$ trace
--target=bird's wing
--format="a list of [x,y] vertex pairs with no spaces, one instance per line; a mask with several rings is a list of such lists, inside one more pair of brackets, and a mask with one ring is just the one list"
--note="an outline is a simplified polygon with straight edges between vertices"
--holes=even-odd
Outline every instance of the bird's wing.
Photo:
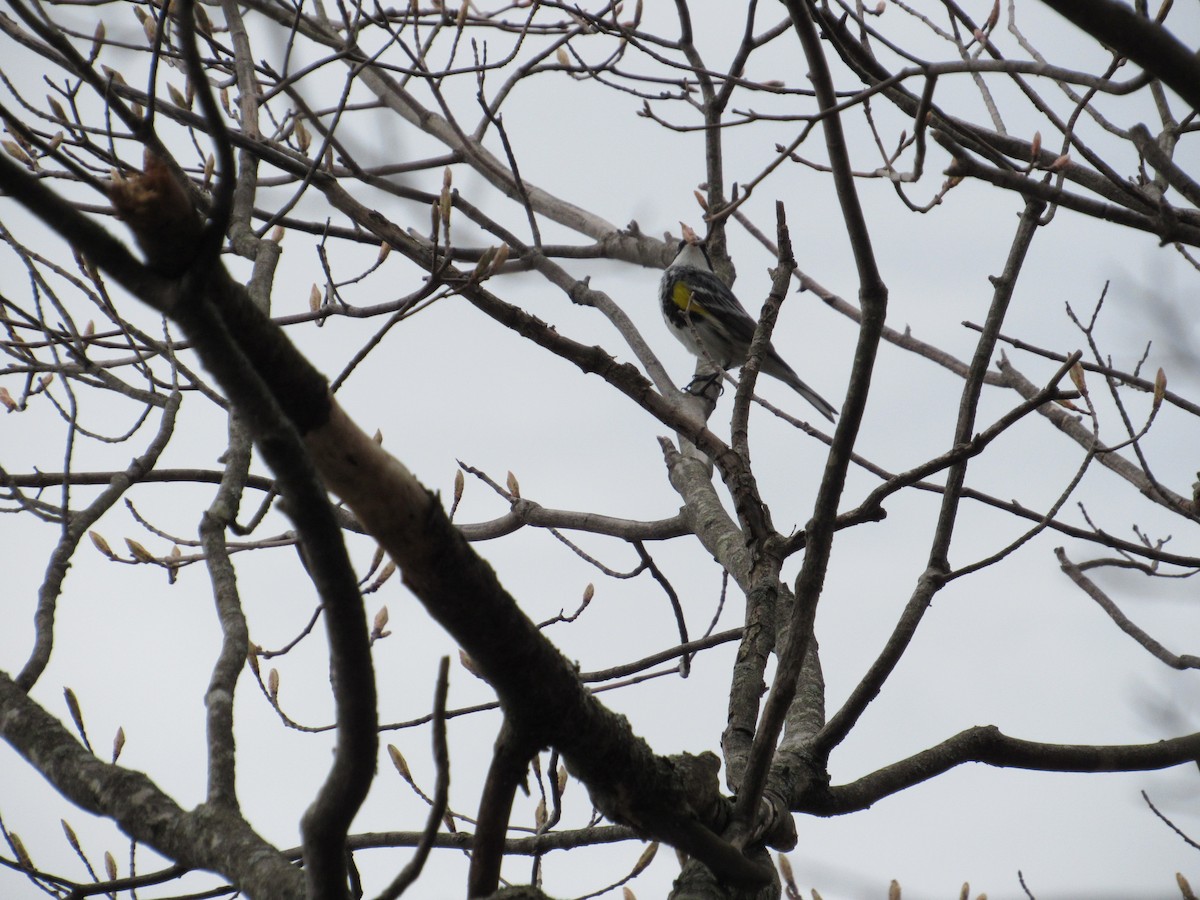
[[755,323],[731,292],[711,273],[696,268],[687,272],[685,277],[676,278],[672,286],[671,299],[680,310],[692,316],[705,319],[737,340],[747,343],[752,339]]

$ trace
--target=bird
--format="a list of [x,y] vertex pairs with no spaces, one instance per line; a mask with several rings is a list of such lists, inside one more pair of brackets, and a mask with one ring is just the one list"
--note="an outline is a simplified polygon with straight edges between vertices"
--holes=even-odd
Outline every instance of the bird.
[[[730,290],[714,273],[705,244],[688,225],[682,224],[684,238],[679,244],[677,254],[662,276],[659,295],[662,313],[669,330],[692,354],[725,370],[745,363],[757,324]],[[808,386],[769,343],[761,359],[761,371],[784,382],[832,422],[839,411]]]

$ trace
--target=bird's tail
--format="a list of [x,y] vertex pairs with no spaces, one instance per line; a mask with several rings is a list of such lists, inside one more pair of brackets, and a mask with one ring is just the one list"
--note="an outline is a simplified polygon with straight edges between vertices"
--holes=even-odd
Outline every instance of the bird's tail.
[[833,422],[839,410],[823,398],[803,381],[798,376],[793,369],[776,354],[773,353],[763,360],[762,370],[787,384],[831,422]]

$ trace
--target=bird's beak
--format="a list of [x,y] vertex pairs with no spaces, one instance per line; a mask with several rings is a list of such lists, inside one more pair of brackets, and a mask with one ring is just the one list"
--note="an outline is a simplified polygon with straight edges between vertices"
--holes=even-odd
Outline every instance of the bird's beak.
[[691,245],[697,245],[702,242],[698,235],[686,224],[680,221],[684,241]]

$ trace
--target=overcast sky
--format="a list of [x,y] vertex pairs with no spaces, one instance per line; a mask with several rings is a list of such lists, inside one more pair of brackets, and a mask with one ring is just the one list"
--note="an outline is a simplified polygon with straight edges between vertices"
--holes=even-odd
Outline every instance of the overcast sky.
[[[995,724],[1014,737],[1066,743],[1139,743],[1194,731],[1195,672],[1170,672],[1117,630],[1060,572],[1052,551],[1064,539],[1048,533],[1000,564],[941,592],[901,665],[830,764],[834,784],[852,780],[975,725]],[[1145,808],[1141,791],[1193,837],[1200,837],[1194,768],[1128,775],[1052,775],[967,766],[838,820],[798,817],[799,845],[789,856],[800,886],[833,898],[883,897],[893,877],[911,898],[954,898],[964,880],[993,899],[1022,897],[1017,871],[1037,898],[1172,897],[1176,870],[1200,884],[1200,857]],[[547,506],[651,520],[679,510],[655,439],[666,430],[601,382],[540,351],[451,296],[396,328],[338,393],[346,409],[429,486],[449,496],[458,459],[502,482],[513,471],[525,497]],[[66,582],[54,655],[33,696],[66,722],[63,687],[75,690],[100,757],[120,726],[128,738],[121,762],[144,771],[186,808],[204,799],[204,693],[219,640],[206,573],[197,564],[170,586],[159,568],[117,566],[83,545]],[[1004,332],[1063,353],[1084,346],[1064,304],[1086,316],[1109,283],[1097,336],[1119,369],[1130,369],[1153,340],[1145,371],[1166,368],[1173,389],[1195,396],[1195,273],[1154,239],[1061,212],[1035,239]],[[692,192],[704,178],[701,136],[671,133],[636,114],[640,101],[550,72],[514,93],[503,115],[525,178],[621,227],[633,221],[653,235],[702,224]],[[967,182],[924,217],[907,212],[884,180],[858,182],[890,300],[888,322],[967,360],[992,295],[988,277],[1002,270],[1021,199]],[[529,530],[476,546],[535,622],[574,608],[589,581],[597,597],[581,620],[546,632],[586,672],[630,661],[676,643],[674,618],[662,591],[648,578],[609,580],[545,532]],[[939,498],[915,493],[890,500],[887,519],[838,534],[816,625],[833,713],[880,650],[925,564]],[[247,675],[238,691],[239,790],[249,821],[279,847],[298,844],[298,820],[328,766],[332,738],[283,728]],[[909,468],[950,447],[961,380],[889,345],[882,350],[858,449],[892,472]],[[719,751],[734,644],[700,655],[686,681],[674,675],[603,695],[659,753]],[[788,162],[746,204],[747,216],[772,234],[774,200],[785,201],[800,269],[852,301],[858,285],[829,177]],[[7,747],[0,745],[0,812],[42,868],[87,877],[60,835],[60,816],[78,831],[95,864],[108,849],[127,873],[127,840],[59,800]],[[367,599],[369,614],[387,604],[393,634],[375,648],[383,723],[428,713],[438,656],[458,651],[396,579]],[[1032,416],[971,467],[968,485],[1044,511],[1081,464],[1081,449]],[[807,522],[824,460],[824,446],[757,408],[751,418],[752,459],[776,526],[786,532]],[[856,327],[806,292],[788,296],[774,338],[781,353],[817,392],[841,406]],[[238,577],[255,644],[278,649],[302,629],[317,602],[292,548],[238,555]],[[31,650],[34,598],[57,532],[11,515],[0,520],[7,586],[0,629],[0,668],[17,672]],[[565,265],[626,309],[678,384],[687,382],[694,363],[665,331],[656,304],[658,270],[579,260]],[[1140,624],[1178,653],[1195,652],[1191,587],[1105,574],[1099,578]],[[1130,539],[1133,525],[1194,555],[1182,522],[1145,505],[1128,485],[1094,465],[1076,494],[1100,527]],[[572,337],[633,359],[612,326],[526,274],[498,278],[493,288]],[[693,636],[709,626],[721,593],[721,571],[691,539],[649,546],[681,597]],[[43,402],[0,422],[0,463],[10,472],[62,469],[62,422]],[[319,631],[278,664],[284,710],[304,726],[331,722],[324,639]],[[452,808],[473,816],[499,715],[493,711],[451,721]],[[545,890],[566,898],[598,889],[632,866],[642,847],[629,843],[545,859]],[[1159,480],[1185,495],[1196,476],[1197,424],[1167,406],[1146,442]],[[223,415],[192,394],[162,465],[217,468],[226,437]],[[212,488],[148,485],[130,493],[138,513],[169,534],[193,537]],[[379,775],[353,832],[419,829],[425,810],[381,754]],[[339,372],[379,323],[337,319],[288,331],[329,377]],[[277,315],[306,311],[310,286],[324,281],[312,238],[289,233],[273,303]],[[1027,525],[966,503],[950,558],[956,567],[989,555],[1019,535]],[[1019,10],[1027,34],[1066,65],[1104,66],[1100,49],[1027,2]],[[747,184],[797,124],[727,131],[726,179]],[[771,257],[736,225],[729,231],[739,297],[756,311],[769,289]],[[372,164],[422,156],[432,144],[391,123],[345,135]],[[349,302],[368,306],[415,290],[421,274],[393,253],[379,274],[343,292]],[[746,77],[804,85],[808,66],[788,37],[755,58]],[[412,897],[461,897],[465,857],[437,850]],[[736,33],[697,3],[698,44],[712,69],[723,68]],[[158,425],[154,415],[131,444],[80,446],[76,469],[123,467]],[[163,554],[171,542],[147,533],[122,505],[95,526],[118,551],[128,536]],[[387,731],[426,792],[433,788],[427,729]],[[463,168],[454,186],[520,232],[523,218]],[[508,504],[470,476],[459,522],[500,517]],[[640,898],[664,896],[679,868],[667,848],[632,886]],[[611,569],[632,570],[637,554],[620,541],[580,535],[578,544]],[[131,407],[89,397],[84,423],[117,434],[132,423]],[[960,115],[982,116],[966,76],[941,81],[938,99]],[[998,90],[1008,131],[1024,138],[1043,128],[1005,85]],[[406,861],[408,850],[359,854],[376,890]],[[488,701],[490,689],[455,663],[451,707]],[[785,385],[762,379],[759,393],[801,418],[812,413]],[[378,194],[370,200],[387,217],[425,229],[424,212]],[[849,124],[856,167],[874,170],[878,158],[857,116]],[[911,196],[926,201],[940,185],[946,157],[935,150]],[[591,808],[572,781],[562,828],[582,827]],[[979,423],[987,425],[1017,402],[997,389],[985,393]],[[1036,383],[1056,365],[1010,350],[1011,361]],[[855,469],[841,507],[851,509],[878,481]],[[1105,107],[1126,127],[1154,116],[1125,99]],[[1194,3],[1169,20],[1185,42],[1200,34]],[[0,896],[34,896],[28,882],[0,868]],[[370,265],[376,250],[337,251],[344,274]],[[739,626],[744,604],[732,589],[716,629]],[[28,290],[10,252],[2,260],[6,293]],[[11,230],[28,229],[28,219],[0,198],[0,220]],[[340,221],[311,194],[297,214]],[[354,561],[365,572],[374,544],[351,536]],[[711,425],[725,436],[733,392],[726,392]],[[441,171],[410,176],[412,186],[438,191]],[[900,120],[882,102],[874,107],[894,138]],[[532,825],[535,800],[521,801],[514,823]],[[261,534],[283,533],[288,522],[274,512]],[[524,881],[528,862],[507,863],[505,877]],[[676,104],[660,111],[674,121],[697,122]],[[1098,554],[1084,545],[1065,544],[1077,562]],[[546,241],[581,241],[548,223]],[[1150,398],[1130,395],[1134,417],[1147,414]],[[131,14],[114,11],[134,39],[140,32]],[[1102,406],[1109,435],[1120,433],[1112,407]],[[257,53],[276,60],[281,48],[260,39]],[[879,20],[882,29],[903,19],[894,6]],[[669,10],[647,2],[647,25]],[[1073,500],[1061,517],[1083,522]],[[248,491],[243,521],[259,500]],[[139,850],[139,872],[156,865]],[[782,13],[765,3],[763,23]],[[469,102],[473,80],[455,89]]]

